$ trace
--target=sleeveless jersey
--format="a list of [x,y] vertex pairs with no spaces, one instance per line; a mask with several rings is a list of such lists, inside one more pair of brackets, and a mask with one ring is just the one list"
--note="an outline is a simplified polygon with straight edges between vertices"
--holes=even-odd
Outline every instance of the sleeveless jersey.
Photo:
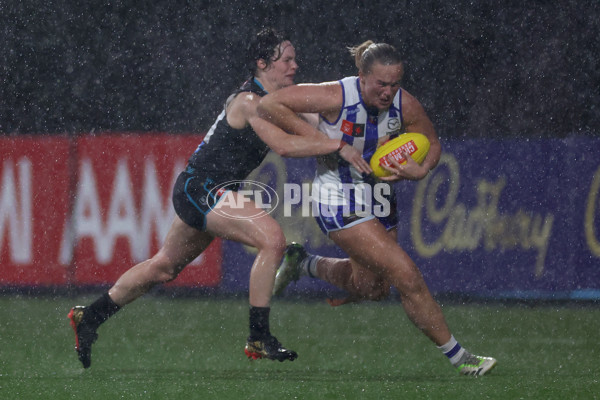
[[223,110],[209,130],[201,143],[188,161],[188,171],[192,173],[200,171],[217,183],[245,179],[265,158],[269,150],[268,145],[261,140],[251,127],[247,126],[241,130],[232,128],[228,123],[226,117],[226,106],[239,92],[251,92],[261,96],[268,94],[255,79],[251,79],[246,82],[230,96]]
[[[403,123],[401,105],[402,89],[398,90],[389,109],[383,111],[367,109],[361,97],[358,77],[346,77],[340,81],[343,91],[343,103],[340,113],[335,121],[331,122],[321,116],[318,129],[330,138],[343,140],[361,152],[364,159],[368,162],[378,146],[380,139],[387,137],[394,137],[401,133]],[[366,178],[347,162],[338,156],[334,163],[330,158],[326,157],[317,159],[317,173],[313,183],[313,199],[319,203],[338,206],[347,205],[356,202],[365,205],[368,200],[365,196],[352,196],[352,200],[348,198],[348,188],[352,188],[363,183],[371,184],[375,182],[370,176]]]

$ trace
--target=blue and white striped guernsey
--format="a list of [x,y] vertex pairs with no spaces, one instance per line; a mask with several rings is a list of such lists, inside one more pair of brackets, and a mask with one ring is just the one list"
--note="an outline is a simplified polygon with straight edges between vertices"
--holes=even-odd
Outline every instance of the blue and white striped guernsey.
[[[388,110],[369,113],[360,93],[359,78],[355,76],[343,78],[340,82],[343,89],[343,105],[340,113],[335,121],[328,121],[320,117],[318,129],[330,138],[343,140],[361,152],[364,159],[368,162],[375,151],[379,143],[384,141],[401,133],[403,125],[401,103],[402,89],[398,90],[392,104]],[[338,160],[337,165],[332,169],[332,161],[331,157],[317,159],[317,173],[313,183],[312,199],[318,203],[337,206],[349,206],[354,209],[354,202],[359,202],[365,206],[367,199],[362,196],[349,195],[348,187],[354,187],[365,182],[364,177],[353,167],[343,160]],[[331,190],[337,187],[340,190]]]

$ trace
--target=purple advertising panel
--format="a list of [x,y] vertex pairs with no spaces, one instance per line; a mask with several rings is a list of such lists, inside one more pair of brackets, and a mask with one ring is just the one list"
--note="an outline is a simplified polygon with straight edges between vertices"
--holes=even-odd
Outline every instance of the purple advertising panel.
[[[442,140],[443,152],[439,165],[423,180],[416,182],[401,182],[396,184],[399,217],[398,242],[410,254],[422,271],[431,290],[436,294],[452,294],[494,298],[577,299],[600,299],[600,140],[589,138],[570,138],[551,140]],[[288,240],[303,243],[309,251],[326,256],[345,256],[322,232],[310,214],[310,183],[314,175],[314,159],[284,159],[271,154],[251,178],[277,189],[279,200],[268,204],[269,211],[281,224]],[[222,288],[225,292],[247,290],[249,270],[254,256],[252,249],[224,241],[224,267]],[[332,287],[319,281],[304,278],[288,288],[287,293],[332,291]]]
[[600,141],[587,138],[572,138],[559,140],[452,141],[444,144],[444,154],[438,167],[425,179],[415,185],[397,185],[400,200],[410,198],[410,205],[402,204],[410,218],[403,218],[399,239],[421,267],[432,290],[437,293],[444,292],[486,295],[497,297],[573,298],[600,297],[600,209],[599,205],[600,155]]

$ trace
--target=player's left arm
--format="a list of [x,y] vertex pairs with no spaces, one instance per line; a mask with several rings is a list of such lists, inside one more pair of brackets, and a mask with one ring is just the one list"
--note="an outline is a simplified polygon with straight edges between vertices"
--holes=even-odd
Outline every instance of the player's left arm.
[[420,133],[426,136],[430,143],[430,149],[421,166],[425,171],[424,177],[428,171],[436,167],[441,157],[441,145],[433,124],[429,118],[420,102],[413,96],[409,93],[403,90],[402,97],[402,104],[404,128],[405,132],[415,132]]
[[431,121],[427,115],[423,107],[418,100],[407,92],[403,90],[402,97],[403,123],[405,132],[421,133],[427,137],[430,143],[430,148],[426,157],[421,165],[414,161],[408,152],[403,152],[406,163],[402,165],[392,158],[387,158],[392,166],[381,166],[392,175],[379,178],[384,181],[393,182],[400,180],[418,180],[422,179],[438,164],[441,154],[441,146],[436,132]]

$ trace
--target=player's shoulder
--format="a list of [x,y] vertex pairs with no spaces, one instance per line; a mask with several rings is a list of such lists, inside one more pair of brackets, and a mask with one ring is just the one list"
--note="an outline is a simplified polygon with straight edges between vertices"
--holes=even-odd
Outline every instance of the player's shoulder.
[[237,94],[231,101],[228,106],[228,114],[234,113],[239,114],[245,116],[250,116],[256,114],[256,110],[260,101],[261,96],[254,92],[246,91],[242,91]]
[[422,112],[423,108],[422,104],[420,102],[417,98],[407,91],[401,87],[401,102],[404,113],[417,112]]
[[399,91],[401,94],[403,102],[409,102],[418,101],[415,96],[414,96],[404,88],[402,86],[399,90]]

